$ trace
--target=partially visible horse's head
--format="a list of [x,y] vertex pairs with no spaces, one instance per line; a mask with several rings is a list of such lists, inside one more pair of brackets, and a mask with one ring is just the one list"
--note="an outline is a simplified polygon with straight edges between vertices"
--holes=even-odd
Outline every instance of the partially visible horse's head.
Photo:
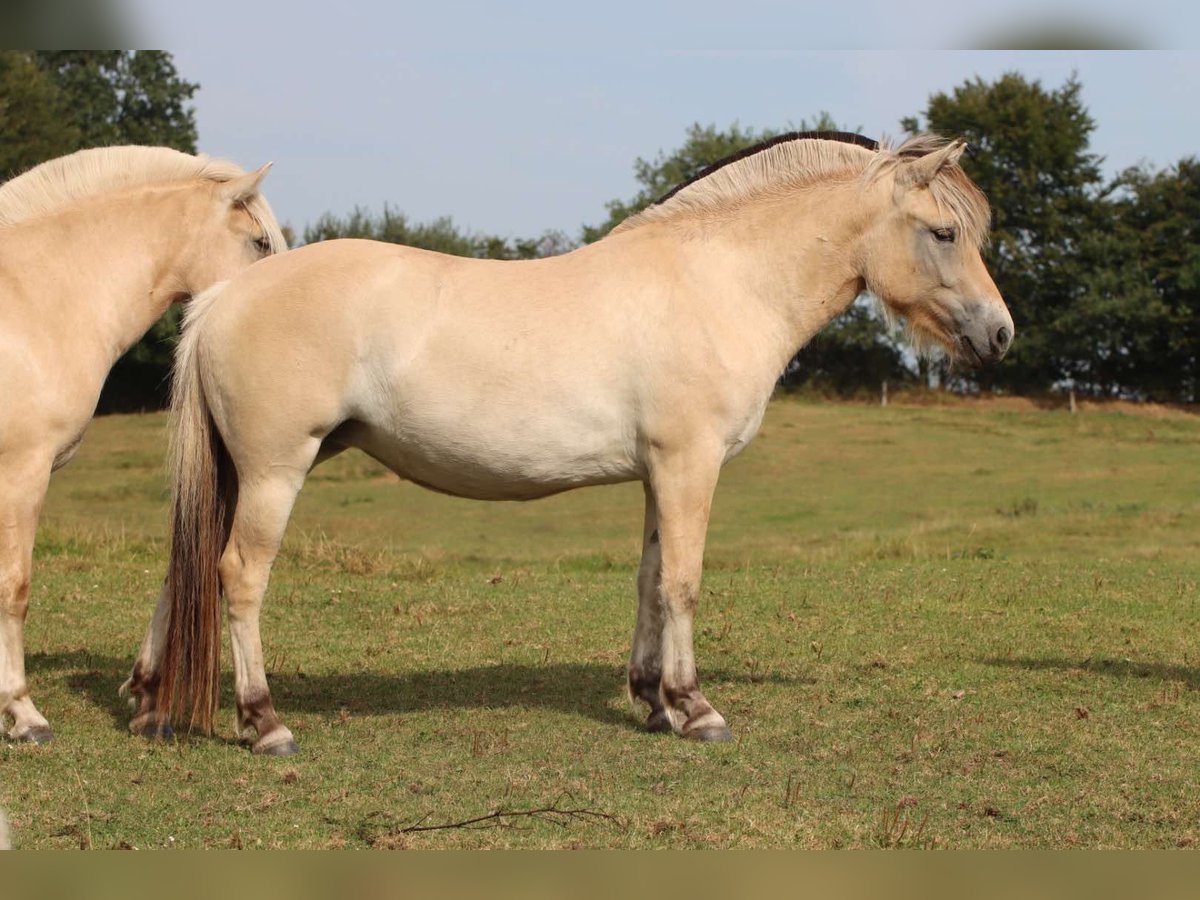
[[881,190],[890,189],[890,201],[868,229],[862,247],[861,269],[868,289],[883,302],[887,310],[905,318],[917,340],[932,339],[955,358],[976,365],[999,361],[1009,349],[1014,335],[1013,320],[982,259],[981,248],[986,239],[990,218],[986,197],[957,164],[966,147],[965,142],[946,142],[931,136],[921,136],[905,142],[876,174]]
[[286,241],[259,187],[270,168],[269,163],[252,172],[219,173],[230,176],[214,178],[190,198],[188,220],[186,225],[188,248],[184,256],[182,277],[187,287],[187,295],[193,295],[214,284],[229,279],[240,270],[261,258],[286,249]]
[[[201,155],[193,155],[162,147],[121,146],[85,149],[41,164],[0,186],[0,227],[15,226],[56,215],[84,215],[97,204],[124,203],[131,212],[121,211],[122,228],[137,234],[148,250],[153,246],[171,257],[159,266],[160,290],[182,300],[232,276],[265,255],[286,249],[286,240],[259,187],[271,164],[248,173],[232,162]],[[105,253],[107,234],[96,235],[97,252]]]

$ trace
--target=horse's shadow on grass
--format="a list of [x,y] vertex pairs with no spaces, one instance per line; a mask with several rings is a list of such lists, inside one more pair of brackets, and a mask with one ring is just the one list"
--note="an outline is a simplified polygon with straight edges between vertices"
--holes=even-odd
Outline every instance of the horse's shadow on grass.
[[[503,663],[459,669],[410,671],[393,674],[352,672],[320,674],[268,673],[273,699],[283,719],[302,712],[334,717],[345,711],[353,715],[394,715],[440,709],[481,709],[508,708],[545,709],[586,716],[604,724],[641,730],[645,710],[611,702],[624,694],[624,668],[602,663],[561,662],[542,664]],[[125,730],[131,712],[125,699],[118,696],[118,688],[127,676],[133,660],[97,655],[82,650],[56,653],[30,653],[27,658],[27,670],[41,681],[58,678],[113,716],[115,727]],[[719,696],[723,684],[800,684],[808,679],[775,673],[752,673],[713,669],[700,672],[704,684]],[[233,709],[232,674],[227,672],[223,676],[222,709]]]
[[985,665],[1033,671],[1055,670],[1064,672],[1071,671],[1124,679],[1151,679],[1167,682],[1181,682],[1191,689],[1200,689],[1200,669],[1183,665],[1120,659],[1090,657],[1082,660],[1057,657],[1016,657],[1012,658],[988,657],[977,660]]

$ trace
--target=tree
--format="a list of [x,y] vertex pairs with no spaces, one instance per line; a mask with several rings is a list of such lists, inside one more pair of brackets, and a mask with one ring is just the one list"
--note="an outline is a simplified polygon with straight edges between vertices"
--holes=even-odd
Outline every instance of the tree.
[[338,238],[359,238],[396,243],[458,256],[497,259],[529,259],[555,255],[571,250],[575,245],[562,232],[548,231],[537,239],[514,239],[463,231],[457,228],[450,217],[440,217],[427,223],[413,223],[401,212],[394,210],[385,204],[382,214],[376,215],[359,206],[342,218],[327,212],[304,231],[304,243],[311,243]]
[[1097,231],[1103,244],[1092,258],[1105,281],[1087,280],[1085,299],[1109,305],[1096,316],[1107,333],[1115,332],[1123,365],[1109,372],[1102,368],[1105,392],[1133,394],[1151,399],[1196,402],[1200,397],[1200,163],[1196,157],[1188,157],[1163,172],[1152,172],[1143,168],[1129,169],[1118,178],[1107,227]]
[[165,146],[189,153],[196,153],[197,133],[193,108],[189,105],[199,85],[180,78],[170,54],[163,51],[111,51],[35,51],[34,59],[55,82],[69,102],[73,119],[81,134],[79,147],[131,144]]
[[188,105],[198,86],[180,78],[169,54],[159,51],[38,51],[0,50],[0,177],[9,177],[46,160],[89,147],[122,144],[142,144],[167,146],[194,154],[197,136],[193,109]]
[[1103,226],[1105,192],[1097,156],[1090,152],[1089,142],[1095,123],[1082,103],[1080,82],[1072,76],[1062,87],[1050,91],[1014,72],[990,83],[977,79],[930,98],[922,120],[916,116],[904,119],[901,126],[912,133],[926,128],[949,136],[966,138],[971,147],[961,164],[988,196],[994,212],[992,241],[985,254],[989,268],[1015,319],[1018,338],[1005,365],[975,376],[983,386],[1042,391],[1070,377],[1077,361],[1087,355],[1086,341],[1072,325],[1086,270],[1080,252]]
[[68,100],[54,80],[26,51],[2,50],[0,54],[0,181],[46,160],[72,151],[80,146],[81,131],[73,120]]

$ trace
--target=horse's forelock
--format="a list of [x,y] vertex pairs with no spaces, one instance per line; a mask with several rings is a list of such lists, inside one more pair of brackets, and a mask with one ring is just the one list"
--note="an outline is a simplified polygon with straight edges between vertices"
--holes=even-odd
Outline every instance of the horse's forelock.
[[287,240],[271,208],[264,195],[260,192],[255,194],[243,204],[247,212],[258,225],[262,228],[270,246],[270,252],[273,254],[282,252],[288,249]]
[[[966,239],[976,246],[983,246],[987,241],[991,220],[990,206],[984,193],[970,178],[961,166],[956,162],[942,167],[929,184],[928,188],[936,202],[948,212]],[[873,175],[908,161],[915,160],[944,149],[952,141],[938,134],[926,132],[910,136],[897,147],[891,147],[885,143]]]

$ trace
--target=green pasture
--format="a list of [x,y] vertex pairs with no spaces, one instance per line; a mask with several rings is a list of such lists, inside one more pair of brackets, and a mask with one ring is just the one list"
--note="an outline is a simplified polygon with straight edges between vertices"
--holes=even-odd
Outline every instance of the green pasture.
[[[49,747],[0,744],[0,795],[19,847],[101,847],[1177,847],[1200,841],[1200,555],[1200,419],[1184,414],[1007,410],[994,405],[882,408],[779,400],[751,449],[727,468],[717,495],[696,633],[702,686],[733,727],[736,743],[711,747],[641,731],[644,711],[625,700],[623,670],[634,619],[642,489],[636,485],[592,489],[529,504],[466,502],[424,492],[350,453],[316,470],[302,494],[264,607],[264,642],[276,705],[303,748],[293,759],[259,759],[232,741],[229,677],[218,736],[162,744],[129,737],[117,688],[126,677],[162,577],[166,500],[163,416],[121,416],[96,420],[76,461],[55,476],[39,533],[27,643],[31,688],[58,735]],[[411,826],[451,825],[496,813],[473,826],[414,832]]]

